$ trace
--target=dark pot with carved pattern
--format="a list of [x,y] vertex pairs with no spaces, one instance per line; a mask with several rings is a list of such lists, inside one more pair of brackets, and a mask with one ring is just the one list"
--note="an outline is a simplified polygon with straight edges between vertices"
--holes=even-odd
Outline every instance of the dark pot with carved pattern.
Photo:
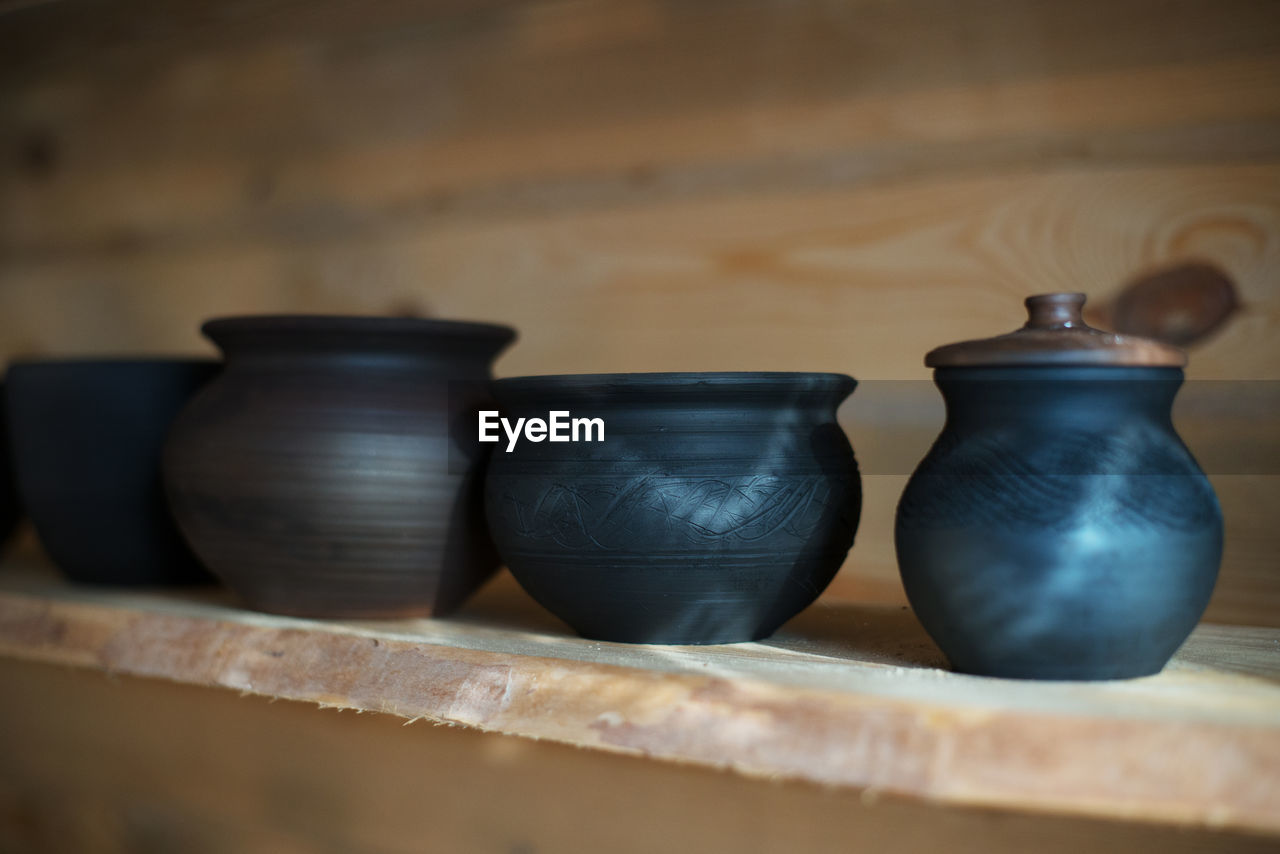
[[[504,419],[552,419],[564,412],[561,434],[571,441],[507,441],[494,451],[486,482],[487,516],[497,548],[517,580],[535,599],[587,638],[638,643],[699,644],[745,641],[766,637],[813,601],[831,581],[852,544],[860,513],[860,482],[852,448],[836,420],[836,408],[854,389],[855,381],[844,375],[807,373],[667,373],[529,377],[496,381],[494,391]],[[600,419],[604,436],[583,429],[572,442],[577,420]]]
[[1108,334],[1086,326],[1081,319],[1083,294],[1051,294],[1028,298],[1028,325],[1010,335],[940,347],[926,357],[947,405],[946,427],[907,485],[897,510],[896,547],[905,590],[919,619],[957,670],[990,676],[1049,679],[1105,679],[1158,673],[1191,632],[1205,609],[1214,586],[1223,546],[1222,514],[1210,484],[1173,428],[1170,409],[1183,378],[1184,353],[1154,341]]
[[252,606],[265,611],[311,617],[381,617],[439,614],[454,609],[497,569],[497,558],[484,528],[481,489],[486,448],[476,442],[473,408],[487,401],[491,362],[514,338],[513,329],[486,324],[402,318],[301,316],[261,316],[218,319],[205,324],[202,331],[226,353],[226,370],[186,406],[173,427],[164,454],[164,473],[171,507],[183,533],[204,563]]

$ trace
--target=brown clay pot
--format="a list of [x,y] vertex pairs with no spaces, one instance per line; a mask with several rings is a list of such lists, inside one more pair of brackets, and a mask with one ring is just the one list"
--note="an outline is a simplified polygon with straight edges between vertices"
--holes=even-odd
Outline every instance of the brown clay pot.
[[439,614],[455,608],[496,569],[497,559],[484,528],[481,492],[484,456],[467,413],[486,399],[491,361],[515,338],[513,329],[495,325],[401,318],[297,316],[260,316],[212,320],[202,330],[226,353],[226,370],[187,406],[174,424],[164,454],[164,477],[173,514],[199,558],[253,607],[266,611],[303,616],[373,617]]

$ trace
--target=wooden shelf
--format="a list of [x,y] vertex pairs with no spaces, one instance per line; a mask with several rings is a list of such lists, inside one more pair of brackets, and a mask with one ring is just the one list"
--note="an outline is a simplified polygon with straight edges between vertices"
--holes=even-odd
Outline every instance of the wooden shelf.
[[225,592],[123,592],[69,585],[43,566],[18,563],[0,567],[0,654],[20,659],[70,665],[458,725],[594,748],[734,769],[748,775],[795,778],[950,803],[1280,833],[1280,630],[1202,625],[1162,675],[1113,683],[1034,683],[954,675],[906,608],[824,599],[767,642],[711,647],[632,647],[578,639],[528,599],[504,572],[458,615],[449,619],[333,622],[280,617],[241,610]]

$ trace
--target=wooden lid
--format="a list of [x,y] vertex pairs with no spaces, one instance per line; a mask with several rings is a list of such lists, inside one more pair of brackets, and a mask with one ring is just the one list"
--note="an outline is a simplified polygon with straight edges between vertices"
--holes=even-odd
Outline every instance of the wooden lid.
[[1087,297],[1082,293],[1053,293],[1028,297],[1025,302],[1030,318],[1021,329],[997,337],[953,343],[931,350],[924,359],[927,367],[1027,366],[1036,365],[1095,365],[1177,367],[1186,365],[1186,354],[1179,349],[1150,339],[1119,335],[1092,328],[1083,321],[1082,310]]

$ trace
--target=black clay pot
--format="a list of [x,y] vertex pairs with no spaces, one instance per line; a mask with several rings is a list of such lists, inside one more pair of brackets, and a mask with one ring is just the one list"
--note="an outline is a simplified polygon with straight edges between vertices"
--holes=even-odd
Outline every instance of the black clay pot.
[[200,567],[176,530],[165,503],[160,472],[160,454],[167,430],[183,404],[217,373],[218,364],[210,360],[34,360],[14,363],[9,367],[7,387],[8,422],[20,499],[46,551],[70,579],[87,583],[137,585],[209,583],[214,580]]
[[[947,407],[946,427],[907,485],[897,512],[896,547],[905,589],[919,619],[958,670],[991,676],[1049,679],[1106,679],[1156,674],[1192,631],[1211,597],[1223,546],[1222,518],[1212,487],[1173,429],[1169,414],[1183,375],[1173,355],[1135,349],[1121,339],[1086,339],[1093,349],[1075,350],[1068,337],[1056,351],[1031,347],[1020,355],[1011,353],[1021,341],[1004,338],[997,349],[955,351],[931,362]],[[1008,362],[1004,365],[974,365],[984,359]]]
[[860,482],[851,446],[836,421],[836,408],[856,386],[851,378],[836,374],[715,373],[711,374],[634,374],[532,377],[497,381],[493,387],[504,418],[546,418],[553,409],[605,422],[603,442],[518,442],[508,453],[506,440],[494,453],[486,483],[487,514],[496,545],[517,581],[539,602],[587,638],[615,641],[674,644],[724,643],[764,638],[812,602],[831,581],[853,542],[860,511]]
[[4,383],[0,383],[0,549],[7,544],[21,516],[20,503],[15,485],[12,464],[12,449],[8,425],[6,394]]
[[265,316],[213,320],[202,329],[226,354],[226,371],[191,402],[175,424],[165,454],[166,481],[175,517],[202,561],[255,608],[271,612],[318,617],[377,617],[444,613],[456,607],[496,569],[497,559],[485,533],[480,492],[483,456],[476,441],[474,408],[487,397],[491,361],[515,336],[509,327],[446,321],[365,317]]

